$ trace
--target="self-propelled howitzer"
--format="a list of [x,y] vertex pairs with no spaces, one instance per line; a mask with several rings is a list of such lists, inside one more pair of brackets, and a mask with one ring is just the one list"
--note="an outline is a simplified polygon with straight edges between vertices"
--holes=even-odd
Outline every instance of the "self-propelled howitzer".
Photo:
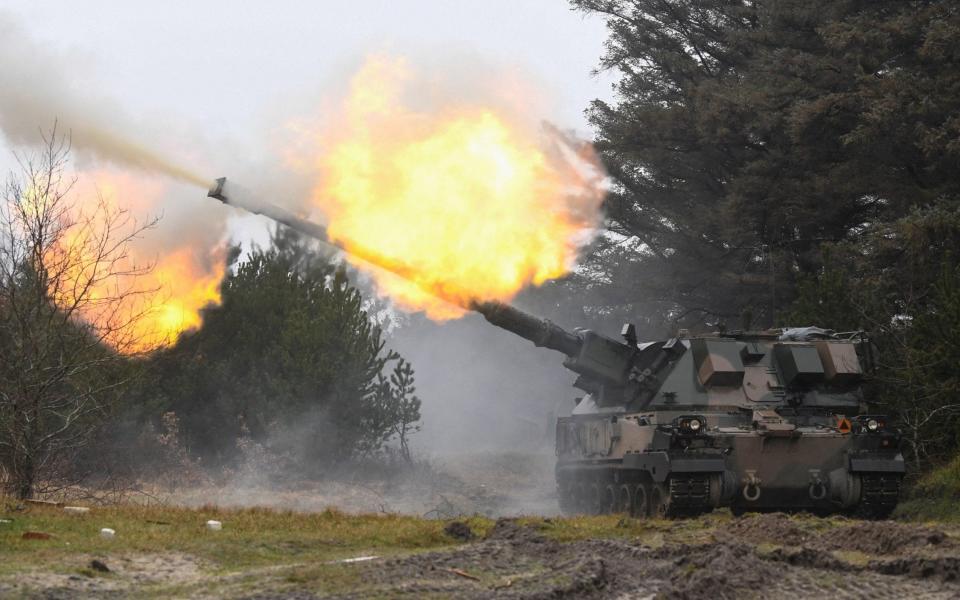
[[590,331],[570,332],[509,306],[494,304],[476,307],[491,323],[567,355],[564,365],[580,375],[574,385],[587,393],[578,400],[571,416],[558,419],[556,435],[558,498],[565,513],[629,512],[638,516],[690,516],[728,505],[735,513],[750,510],[808,510],[820,513],[845,512],[873,518],[887,517],[896,505],[904,469],[899,435],[882,415],[864,414],[862,389],[865,340],[858,335],[844,337],[815,328],[677,337],[670,340],[638,344],[632,324],[623,327],[621,342]]
[[[899,435],[882,415],[865,414],[862,390],[865,341],[860,335],[841,336],[816,328],[680,336],[666,341],[639,343],[633,325],[624,325],[620,341],[588,330],[570,331],[499,301],[463,300],[457,295],[446,300],[483,315],[490,323],[566,356],[564,366],[580,375],[574,385],[584,391],[570,416],[558,419],[556,433],[556,477],[560,507],[566,512],[629,512],[636,516],[689,516],[726,506],[737,512],[752,510],[807,510],[823,513],[842,512],[882,518],[895,508],[904,471]],[[228,204],[263,215],[333,246],[324,228],[273,205],[227,196],[220,178],[208,194]],[[348,251],[379,267],[409,278],[407,267],[353,247]]]

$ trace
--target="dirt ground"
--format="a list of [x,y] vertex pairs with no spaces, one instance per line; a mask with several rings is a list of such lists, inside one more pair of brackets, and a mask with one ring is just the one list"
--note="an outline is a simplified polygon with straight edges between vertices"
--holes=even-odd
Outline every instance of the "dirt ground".
[[477,535],[466,522],[450,521],[445,530],[461,544],[438,551],[310,564],[289,564],[225,574],[187,555],[102,556],[111,569],[110,577],[35,573],[0,581],[0,597],[47,598],[136,598],[145,583],[164,590],[163,597],[243,598],[249,600],[340,598],[718,598],[960,598],[960,529],[938,526],[766,514],[735,518],[720,512],[692,521],[662,522],[643,536],[563,541],[551,534],[559,523],[553,519],[499,519],[484,535]]
[[449,551],[365,563],[357,567],[367,585],[360,592],[327,595],[295,594],[260,594],[249,597],[260,600],[288,598],[439,597],[488,598],[960,598],[960,557],[957,540],[940,529],[889,522],[852,522],[817,534],[783,515],[773,514],[739,518],[719,527],[701,544],[674,543],[668,536],[658,548],[636,540],[597,539],[565,543],[548,539],[535,525],[522,526],[512,520],[500,520],[486,538]]
[[[692,520],[644,521],[615,517],[566,518],[558,517],[549,456],[492,455],[448,462],[413,479],[388,482],[325,482],[280,489],[250,484],[181,492],[173,499],[177,505],[261,506],[313,514],[331,505],[351,513],[402,514],[421,516],[416,523],[432,523],[438,537],[422,545],[348,544],[355,534],[348,516],[331,539],[289,536],[277,531],[277,539],[263,545],[278,556],[255,562],[255,566],[231,567],[222,547],[208,547],[203,559],[169,543],[161,553],[155,543],[108,553],[85,551],[63,554],[56,566],[3,568],[3,550],[0,546],[0,598],[88,599],[93,598],[240,598],[248,600],[294,600],[328,598],[651,598],[960,598],[960,525],[890,521],[868,522],[838,517],[820,518],[808,515],[756,514],[735,518],[726,509]],[[240,530],[235,518],[225,526],[224,536]],[[93,559],[108,565],[109,573],[96,572]],[[318,555],[313,543],[329,546]]]

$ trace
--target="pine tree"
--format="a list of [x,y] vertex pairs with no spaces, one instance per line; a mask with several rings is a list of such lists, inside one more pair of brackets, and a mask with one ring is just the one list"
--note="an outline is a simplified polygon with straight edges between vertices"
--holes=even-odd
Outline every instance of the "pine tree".
[[820,273],[824,243],[855,241],[879,224],[895,222],[917,208],[960,198],[960,116],[960,14],[954,2],[882,0],[572,0],[575,8],[607,18],[610,34],[601,68],[619,73],[616,103],[594,102],[587,113],[597,132],[597,146],[616,185],[607,202],[611,233],[590,258],[588,286],[607,288],[596,296],[612,310],[622,307],[682,324],[736,319],[747,310],[757,325],[771,325],[796,296],[797,282]]
[[192,451],[215,463],[231,460],[242,427],[253,442],[273,444],[275,450],[323,467],[360,453],[374,453],[396,434],[402,420],[404,441],[419,419],[419,400],[410,408],[408,395],[388,377],[394,366],[406,370],[412,386],[413,370],[398,354],[387,349],[382,330],[368,312],[369,303],[349,281],[346,272],[299,235],[278,228],[269,247],[255,249],[231,268],[222,287],[222,305],[206,309],[202,330],[182,336],[176,347],[155,358],[159,390],[147,389],[142,393],[162,406],[149,410],[149,416],[172,410],[181,418],[182,430]]

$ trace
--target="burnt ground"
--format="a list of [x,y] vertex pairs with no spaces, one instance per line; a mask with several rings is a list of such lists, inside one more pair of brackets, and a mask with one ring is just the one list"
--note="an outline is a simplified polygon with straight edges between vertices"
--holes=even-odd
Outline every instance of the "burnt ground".
[[[639,530],[629,520],[596,537],[582,537],[587,530],[571,533],[571,527],[590,528],[590,520],[534,519],[499,519],[484,531],[473,531],[467,522],[450,521],[444,528],[453,546],[438,551],[406,553],[360,561],[343,560],[293,564],[228,573],[183,556],[143,556],[134,561],[117,556],[103,559],[115,569],[109,578],[36,576],[26,585],[5,588],[15,598],[138,598],[147,596],[194,598],[243,598],[247,600],[293,600],[381,598],[618,598],[960,598],[960,530],[946,526],[764,514],[735,518],[720,512],[691,521],[656,521]],[[645,532],[616,537],[616,529]]]

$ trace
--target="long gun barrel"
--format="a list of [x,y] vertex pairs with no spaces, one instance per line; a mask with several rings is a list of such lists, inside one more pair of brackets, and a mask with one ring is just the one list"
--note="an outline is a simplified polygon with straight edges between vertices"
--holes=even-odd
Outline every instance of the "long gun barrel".
[[546,319],[539,318],[507,304],[496,301],[479,302],[475,301],[470,304],[470,309],[480,313],[489,323],[512,332],[532,342],[537,346],[552,349],[563,353],[570,357],[578,357],[583,342],[580,337],[573,333],[569,332]]
[[[480,313],[488,322],[531,341],[537,346],[559,351],[570,357],[578,357],[583,342],[579,336],[565,330],[549,321],[529,314],[508,304],[497,301],[484,301],[473,299],[465,302],[458,297],[444,296],[431,289],[430,292],[444,300],[465,309]],[[329,237],[326,228],[296,215],[290,211],[270,203],[245,198],[245,194],[227,195],[226,190],[226,178],[218,178],[207,194],[225,204],[267,217],[292,229],[349,253],[363,260],[406,279],[415,281],[413,270],[405,265],[360,248],[346,248]]]

